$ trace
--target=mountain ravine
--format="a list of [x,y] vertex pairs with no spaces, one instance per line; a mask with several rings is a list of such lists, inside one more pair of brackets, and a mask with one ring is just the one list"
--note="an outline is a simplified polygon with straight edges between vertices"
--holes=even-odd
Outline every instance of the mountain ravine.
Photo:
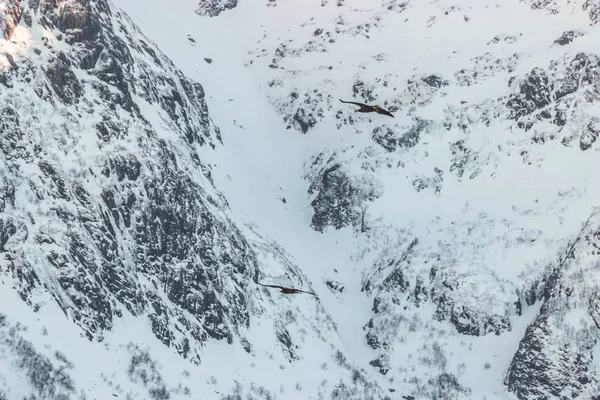
[[[285,386],[252,380],[241,385],[226,375],[209,378],[202,370],[218,372],[211,356],[202,355],[213,342],[236,348],[239,364],[250,364],[257,355],[269,352],[272,367],[260,366],[264,373],[310,365],[333,364],[334,378],[317,386],[324,396],[336,398],[382,398],[381,389],[341,354],[335,328],[318,299],[305,299],[303,309],[289,300],[283,305],[265,290],[259,290],[258,281],[278,272],[302,287],[310,283],[275,245],[230,219],[227,201],[213,184],[210,167],[200,159],[199,148],[225,146],[218,127],[211,120],[202,85],[187,79],[123,12],[107,1],[9,1],[0,2],[1,41],[0,64],[0,265],[3,297],[8,301],[12,292],[28,307],[16,321],[7,302],[1,312],[0,351],[3,355],[0,371],[0,398],[54,399],[87,398],[206,398],[202,392],[224,397],[228,391],[267,399]],[[43,325],[63,321],[55,330],[81,333],[74,342],[35,340],[26,321],[28,312]],[[185,387],[165,371],[191,371],[205,378]],[[108,351],[102,364],[86,364],[77,354],[103,348]],[[126,321],[137,321],[147,328],[128,330],[118,338],[113,335]],[[273,341],[248,340],[259,330]],[[309,350],[303,342],[327,348],[327,352]],[[169,359],[177,364],[161,365],[160,354]],[[286,390],[302,390],[297,379]],[[216,384],[221,379],[221,390],[205,389]]]
[[[82,399],[347,400],[600,400],[600,305],[598,185],[600,114],[599,8],[594,1],[446,0],[427,2],[392,0],[267,0],[181,0],[0,0],[0,400]],[[359,112],[339,99],[381,105],[393,116]],[[289,295],[258,283],[280,285],[317,293]]]

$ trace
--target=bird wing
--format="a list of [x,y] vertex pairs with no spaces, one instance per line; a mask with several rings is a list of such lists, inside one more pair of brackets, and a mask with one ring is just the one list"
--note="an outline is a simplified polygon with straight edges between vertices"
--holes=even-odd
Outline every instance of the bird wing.
[[368,105],[361,103],[349,101],[344,101],[340,99],[339,98],[340,102],[345,103],[352,104],[362,107],[368,107]]
[[389,111],[381,109],[379,110],[381,111],[377,111],[378,113],[389,116],[393,118],[394,118],[393,113],[392,115]]
[[284,289],[284,287],[283,286],[273,285],[263,284],[259,282],[257,282],[261,285],[266,287],[270,287],[275,288]]
[[312,292],[305,291],[297,289],[295,290],[299,290],[297,291],[301,292],[314,295],[315,296],[317,296],[316,293]]

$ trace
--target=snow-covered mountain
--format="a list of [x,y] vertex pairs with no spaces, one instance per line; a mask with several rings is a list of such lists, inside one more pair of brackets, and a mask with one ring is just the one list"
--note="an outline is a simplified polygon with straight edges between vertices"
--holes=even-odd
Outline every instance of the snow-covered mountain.
[[[123,12],[105,1],[51,2],[7,2],[5,39],[2,44],[2,153],[1,260],[2,280],[2,398],[189,398],[218,398],[235,387],[233,364],[244,373],[238,391],[268,397],[272,391],[343,393],[360,390],[361,395],[378,397],[379,390],[354,363],[346,361],[332,320],[319,301],[312,297],[278,298],[256,284],[273,275],[287,277],[295,286],[311,286],[279,246],[232,219],[226,199],[214,188],[210,166],[199,157],[201,148],[224,146],[219,131],[210,118],[202,85],[187,79],[133,23]],[[296,379],[297,371],[312,367],[313,373]],[[251,376],[254,369],[258,376],[271,375],[271,384]],[[347,389],[334,387],[342,381]],[[329,373],[333,379],[322,382]]]
[[[318,399],[600,399],[599,189],[594,180],[600,128],[600,49],[598,42],[600,6],[594,1],[442,0],[427,2],[388,0],[225,0],[164,2],[156,0],[0,0],[0,216],[0,399],[93,398]],[[359,113],[338,99],[380,104],[396,117]],[[260,281],[314,290],[319,296],[283,294],[257,285]]]

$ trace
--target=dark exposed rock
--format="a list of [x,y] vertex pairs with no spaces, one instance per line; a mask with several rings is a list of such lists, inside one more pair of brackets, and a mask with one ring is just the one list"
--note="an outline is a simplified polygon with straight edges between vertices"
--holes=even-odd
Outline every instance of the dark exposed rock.
[[335,292],[336,291],[340,293],[342,293],[344,290],[344,285],[337,281],[329,280],[327,282],[326,280],[326,285],[333,291]]
[[[98,138],[106,142],[110,141],[112,139],[124,139],[127,135],[127,131],[126,127],[122,125],[119,121],[110,121],[108,115],[103,118],[106,120],[99,122],[96,126],[96,133]],[[105,175],[110,172],[105,168],[106,173]]]
[[438,321],[447,321],[455,327],[457,333],[474,336],[482,336],[492,333],[498,335],[503,332],[512,330],[510,321],[505,313],[501,314],[481,307],[476,308],[463,296],[468,290],[461,287],[462,282],[450,273],[440,272],[432,267],[430,279],[425,279],[421,276],[413,278],[411,272],[411,264],[419,244],[417,238],[399,245],[402,249],[397,256],[393,255],[379,260],[374,266],[372,271],[363,283],[362,290],[368,293],[375,293],[372,310],[375,315],[365,327],[368,344],[375,349],[386,346],[385,342],[399,334],[401,328],[405,323],[410,327],[410,323],[402,315],[407,314],[407,310],[413,310],[417,313],[423,302],[432,303],[437,307],[431,318]]
[[[383,260],[379,260],[374,267],[373,271],[364,281],[361,287],[361,291],[365,291],[369,293],[376,290],[382,290],[388,292],[395,292],[397,287],[400,293],[404,293],[409,286],[403,276],[402,269],[409,260],[419,243],[419,240],[415,238],[411,242],[407,244],[406,249],[403,250],[398,258],[394,257],[390,257]],[[374,300],[373,310],[377,309],[376,303],[382,300],[376,296]],[[396,282],[399,286],[395,287]]]
[[292,119],[292,126],[303,133],[307,133],[309,129],[315,126],[317,121],[313,114],[311,112],[307,112],[304,108],[299,108],[293,116]]
[[337,230],[349,224],[354,220],[359,217],[353,207],[352,200],[352,196],[355,191],[351,185],[347,176],[340,171],[340,165],[335,165],[323,171],[319,185],[313,184],[309,190],[310,194],[318,190],[318,196],[310,203],[314,210],[311,226],[316,230],[322,232],[326,226],[331,225]]
[[482,336],[492,333],[498,335],[506,331],[511,331],[511,325],[508,316],[504,314],[498,314],[490,310],[482,309],[476,310],[467,305],[462,304],[462,299],[460,293],[462,293],[461,282],[453,276],[445,274],[436,274],[434,281],[434,285],[429,292],[430,300],[437,305],[433,318],[439,321],[445,320],[450,322],[460,334],[475,336]]
[[76,103],[83,93],[82,87],[79,81],[70,67],[70,62],[64,53],[60,51],[54,61],[52,61],[46,69],[46,74],[52,88],[64,104],[71,104]]
[[593,143],[597,140],[598,136],[600,133],[600,120],[595,119],[589,122],[584,129],[581,135],[580,142],[580,149],[583,151],[587,150],[592,147]]
[[365,84],[365,82],[361,80],[356,80],[353,85],[352,90],[355,97],[359,97],[363,100],[368,103],[375,101],[375,97],[373,93],[374,89],[371,87]]
[[379,358],[369,362],[370,365],[376,367],[382,375],[386,375],[388,373],[389,369],[390,368],[386,367],[380,358]]
[[450,166],[450,172],[454,172],[459,178],[463,176],[464,172],[468,169],[470,163],[477,160],[477,154],[470,149],[465,146],[465,140],[460,140],[450,145],[450,149],[452,154],[452,163]]
[[557,100],[568,94],[575,92],[581,86],[593,85],[600,77],[600,58],[594,54],[588,54],[579,52],[568,64],[568,74],[554,86],[561,89],[556,92],[555,99]]
[[5,246],[8,241],[17,231],[17,229],[14,224],[12,219],[9,218],[5,220],[0,219],[0,253],[5,251]]
[[375,189],[372,182],[363,183],[353,179],[345,173],[340,164],[335,163],[333,156],[325,165],[321,166],[322,154],[312,163],[316,171],[308,190],[309,194],[317,194],[311,204],[314,211],[310,227],[322,233],[328,225],[336,229],[340,229],[346,226],[352,226],[356,229],[367,230],[364,219],[364,203],[375,200],[379,195]]
[[399,149],[406,148],[410,148],[416,146],[420,140],[423,133],[426,132],[430,125],[430,121],[428,121],[417,119],[416,123],[407,131],[401,133],[395,131],[389,127],[374,127],[372,138],[376,142],[389,152],[393,152]]
[[295,347],[291,339],[289,332],[285,329],[277,329],[276,334],[278,340],[282,346],[290,363],[295,360],[299,359],[294,350]]
[[372,328],[373,328],[373,323],[372,318],[367,325],[366,323],[366,326],[369,330],[366,335],[366,339],[367,343],[371,348],[375,350],[386,346],[385,343],[380,342],[380,341],[377,335],[374,330],[370,329]]
[[514,43],[517,39],[515,36],[503,34],[499,34],[501,35],[496,35],[493,39],[488,42],[487,45],[501,43],[501,42],[508,43]]
[[447,81],[440,77],[435,75],[431,75],[423,78],[421,79],[428,85],[436,88],[440,88],[444,86],[448,86],[449,85],[448,81]]
[[470,310],[464,306],[457,306],[453,298],[444,294],[438,297],[435,293],[431,295],[432,300],[438,304],[436,311],[434,315],[434,319],[441,320],[449,320],[455,327],[458,333],[466,335],[477,336],[483,336],[489,333],[493,333],[499,336],[502,332],[511,330],[510,320],[504,315],[482,315],[476,311]]
[[429,296],[423,279],[419,275],[416,280],[415,286],[412,294],[412,298],[416,307],[419,308],[420,304],[428,300]]
[[306,91],[302,93],[298,93],[298,91],[291,91],[282,101],[276,105],[279,111],[282,116],[282,120],[286,123],[286,129],[295,129],[305,134],[311,129],[316,126],[318,122],[326,117],[326,110],[331,108],[329,104],[331,101],[331,95],[324,96],[318,88],[310,91]]
[[554,346],[554,341],[549,338],[553,330],[550,326],[547,315],[541,314],[533,324],[529,326],[516,354],[510,366],[505,382],[509,390],[515,393],[519,399],[527,399],[549,393],[554,396],[559,397],[566,388],[576,397],[584,392],[597,390],[597,381],[592,370],[592,357],[588,348],[583,352],[579,352],[567,344],[556,346],[552,355],[547,353],[547,349]]
[[15,189],[13,185],[8,182],[4,182],[0,181],[0,213],[5,211],[9,208],[14,207],[15,199]]
[[[597,250],[600,246],[600,228],[597,215],[593,215],[586,223],[577,237],[568,244],[545,284],[544,291],[544,302],[537,317],[527,330],[509,367],[505,382],[509,391],[514,392],[519,399],[542,398],[549,396],[558,398],[567,392],[570,398],[594,398],[598,393],[598,387],[600,383],[594,370],[593,349],[597,341],[597,326],[594,317],[595,292],[590,292],[590,287],[583,282],[597,277]],[[580,309],[586,309],[590,311],[587,318],[581,316]]]
[[[594,54],[588,54],[579,52],[571,59],[565,58],[563,63],[567,65],[565,70],[558,70],[557,63],[552,63],[547,71],[535,67],[521,83],[519,87],[520,92],[509,97],[506,105],[509,110],[509,117],[517,121],[517,126],[527,131],[533,127],[538,121],[549,120],[558,126],[564,126],[571,120],[575,120],[581,116],[574,116],[578,100],[576,94],[581,94],[593,102],[596,95],[595,83],[600,77],[600,58]],[[582,149],[586,147],[592,138],[587,135],[582,145]]]
[[565,31],[561,36],[561,37],[554,41],[554,43],[563,46],[571,43],[574,39],[583,35],[583,32],[570,30],[571,31]]
[[109,13],[108,7],[104,3],[95,4],[87,0],[78,0],[74,1],[61,3],[58,7],[58,13],[53,13],[49,15],[55,27],[65,34],[68,38],[67,42],[75,42],[92,41],[97,40],[101,29],[101,22],[99,18],[99,13]]
[[23,144],[24,135],[20,128],[19,117],[15,110],[9,106],[0,107],[0,149],[4,154],[8,162],[21,158],[28,159],[29,155],[27,148]]
[[584,3],[582,8],[586,11],[587,11],[591,21],[595,24],[599,22],[600,20],[600,4],[597,2],[593,0],[586,0]]
[[597,328],[600,329],[600,292],[594,292],[589,298],[589,312]]
[[[23,300],[34,308],[36,293],[46,289],[65,313],[70,316],[90,340],[101,340],[126,310],[136,316],[147,315],[154,333],[162,342],[193,362],[201,362],[198,354],[203,342],[212,338],[232,343],[238,327],[249,326],[249,312],[243,287],[257,276],[257,261],[252,247],[222,212],[228,205],[212,185],[210,168],[202,163],[196,146],[221,142],[220,134],[209,118],[202,85],[189,81],[121,12],[110,9],[105,0],[43,1],[27,3],[36,20],[49,29],[57,29],[64,36],[60,51],[34,53],[44,61],[36,64],[24,57],[13,62],[1,75],[0,108],[0,159],[7,167],[0,169],[0,252],[8,269],[0,272],[14,278],[13,286]],[[137,102],[141,99],[155,107],[171,133],[169,140],[161,139]],[[32,88],[31,94],[13,91],[14,82],[24,82]],[[204,176],[210,184],[203,188],[192,176]],[[15,202],[15,183],[20,188],[22,202]],[[27,171],[12,165],[28,165]],[[69,163],[61,162],[68,153]],[[36,248],[35,254],[25,249]]]
[[534,68],[527,76],[525,80],[520,85],[518,94],[511,96],[506,104],[510,111],[510,118],[515,120],[521,117],[529,114],[548,105],[552,100],[548,77],[545,71],[539,68]]
[[564,3],[559,0],[527,0],[531,5],[532,8],[542,10],[551,14],[558,14],[562,11],[573,12],[573,7],[565,9],[565,5],[568,6],[571,4],[586,11],[592,24],[597,24],[600,20],[600,5],[594,0],[585,0],[582,5],[581,2],[570,2]]
[[140,176],[141,164],[137,157],[133,153],[128,155],[118,155],[109,159],[102,172],[105,176],[109,177],[112,173],[116,174],[118,181],[123,181],[126,176],[128,180],[135,181]]
[[199,3],[198,7],[199,7],[196,11],[197,14],[202,16],[215,17],[217,16],[226,10],[235,8],[237,6],[238,0],[206,0]]
[[3,36],[6,40],[10,40],[14,33],[15,28],[19,23],[21,19],[22,15],[22,11],[21,6],[19,0],[4,0],[4,13],[0,12],[0,30],[3,34]]
[[39,161],[38,166],[44,176],[47,178],[48,186],[49,191],[55,196],[63,199],[67,199],[67,188],[65,182],[60,174],[53,165],[45,161]]

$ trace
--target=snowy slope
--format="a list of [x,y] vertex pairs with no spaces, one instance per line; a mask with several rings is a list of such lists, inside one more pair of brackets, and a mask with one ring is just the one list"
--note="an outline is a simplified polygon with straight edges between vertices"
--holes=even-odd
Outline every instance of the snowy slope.
[[[158,331],[141,313],[115,319],[101,344],[75,339],[69,353],[59,336],[79,336],[72,324],[59,324],[51,339],[18,333],[41,349],[46,344],[55,369],[66,362],[52,350],[60,350],[74,364],[73,381],[91,397],[111,390],[119,396],[161,396],[163,383],[173,398],[186,397],[184,385],[202,399],[231,395],[234,384],[243,398],[383,398],[382,388],[393,399],[490,399],[593,398],[598,395],[598,301],[596,188],[593,171],[597,160],[598,81],[597,8],[593,1],[447,1],[425,2],[384,0],[262,1],[195,1],[117,0],[115,5],[123,9],[149,39],[142,38],[116,7],[110,6],[128,48],[137,49],[143,39],[156,55],[162,52],[175,64],[154,72],[201,82],[205,103],[193,103],[169,114],[173,100],[155,103],[133,98],[141,113],[131,120],[155,132],[177,156],[177,164],[155,168],[174,171],[163,180],[190,173],[194,188],[182,196],[211,204],[202,215],[179,201],[176,189],[162,224],[174,220],[183,225],[207,217],[217,225],[212,241],[194,255],[221,248],[219,261],[193,271],[225,271],[196,293],[214,293],[214,306],[226,322],[228,335],[210,335],[195,348],[201,363],[195,366],[182,359],[162,333],[180,330],[164,320]],[[186,270],[171,258],[160,261],[160,269],[136,272],[154,260],[136,262],[126,288],[141,277],[140,285],[164,297],[169,319],[188,303],[169,299],[168,278],[153,288],[147,277]],[[37,331],[53,320],[65,320],[52,301],[43,302],[42,323],[13,296],[1,312]],[[257,279],[313,288],[320,298],[287,297],[256,288]],[[22,42],[2,42],[9,71],[14,58],[32,59],[26,38],[41,37],[22,20]],[[139,144],[116,142],[147,165],[166,158],[151,151],[159,141],[152,138]],[[95,143],[81,144],[73,174],[107,158]],[[394,113],[396,118],[358,113],[337,98],[381,104]],[[81,345],[107,357],[107,361],[89,368],[76,347]],[[163,243],[175,232],[151,227],[144,241]],[[26,368],[20,367],[23,386],[15,396],[38,390]],[[127,85],[155,88],[158,81],[133,74]],[[88,189],[98,204],[106,183],[93,178]],[[155,63],[140,49],[133,65],[143,71]],[[20,354],[14,342],[3,340],[3,349],[18,365]],[[192,239],[176,230],[170,246],[186,248]],[[58,270],[33,250],[47,278]],[[135,345],[150,349],[150,357],[164,367],[158,375],[152,364]],[[243,245],[231,261],[223,240]],[[154,378],[145,383],[135,368],[139,360]],[[182,140],[200,127],[209,146],[198,145],[201,138]],[[240,277],[226,265],[252,264]],[[242,291],[245,300],[230,309],[233,294]],[[81,136],[91,128],[67,126]],[[183,319],[212,315],[203,309]],[[191,113],[191,130],[179,119]],[[130,249],[126,234],[116,246]],[[185,90],[163,78],[175,93]],[[61,291],[38,291],[26,299]],[[177,282],[197,282],[194,274]],[[87,72],[73,68],[80,81]],[[70,119],[58,115],[57,126]],[[342,388],[359,387],[352,395]],[[160,187],[154,179],[144,187]],[[56,134],[58,144],[69,136]],[[98,285],[110,288],[110,279]]]
[[95,398],[221,398],[237,394],[253,398],[296,397],[383,398],[382,388],[348,359],[333,320],[318,298],[311,296],[285,296],[258,286],[258,281],[282,281],[309,290],[311,283],[278,245],[232,216],[227,201],[214,184],[210,162],[197,155],[221,148],[224,142],[207,108],[204,87],[185,76],[113,3],[81,1],[1,2],[14,13],[2,15],[3,26],[15,27],[0,40],[1,65],[0,70],[0,281],[2,297],[0,308],[0,398],[40,399]]
[[[594,378],[566,377],[556,386],[536,373],[514,373],[523,366],[520,349],[531,346],[531,332],[554,274],[564,266],[558,261],[593,211],[598,195],[592,172],[597,161],[596,132],[597,9],[593,2],[393,1],[242,2],[212,18],[197,19],[193,0],[164,10],[160,2],[121,1],[126,10],[186,74],[206,80],[209,106],[227,141],[215,163],[215,177],[236,214],[252,222],[284,246],[310,278],[340,327],[341,336],[356,363],[371,364],[372,371],[398,393],[423,398],[540,398],[542,392],[551,399],[579,390],[579,398],[592,398],[599,385]],[[387,106],[397,118],[355,114],[351,107],[337,101],[353,99]],[[569,357],[592,352],[588,343],[568,351]],[[588,326],[592,320],[586,304],[577,305]],[[168,31],[156,29],[158,16],[170,22]],[[581,291],[582,299],[593,294],[597,282]],[[549,353],[559,342],[543,342]],[[570,332],[568,320],[559,326]]]

